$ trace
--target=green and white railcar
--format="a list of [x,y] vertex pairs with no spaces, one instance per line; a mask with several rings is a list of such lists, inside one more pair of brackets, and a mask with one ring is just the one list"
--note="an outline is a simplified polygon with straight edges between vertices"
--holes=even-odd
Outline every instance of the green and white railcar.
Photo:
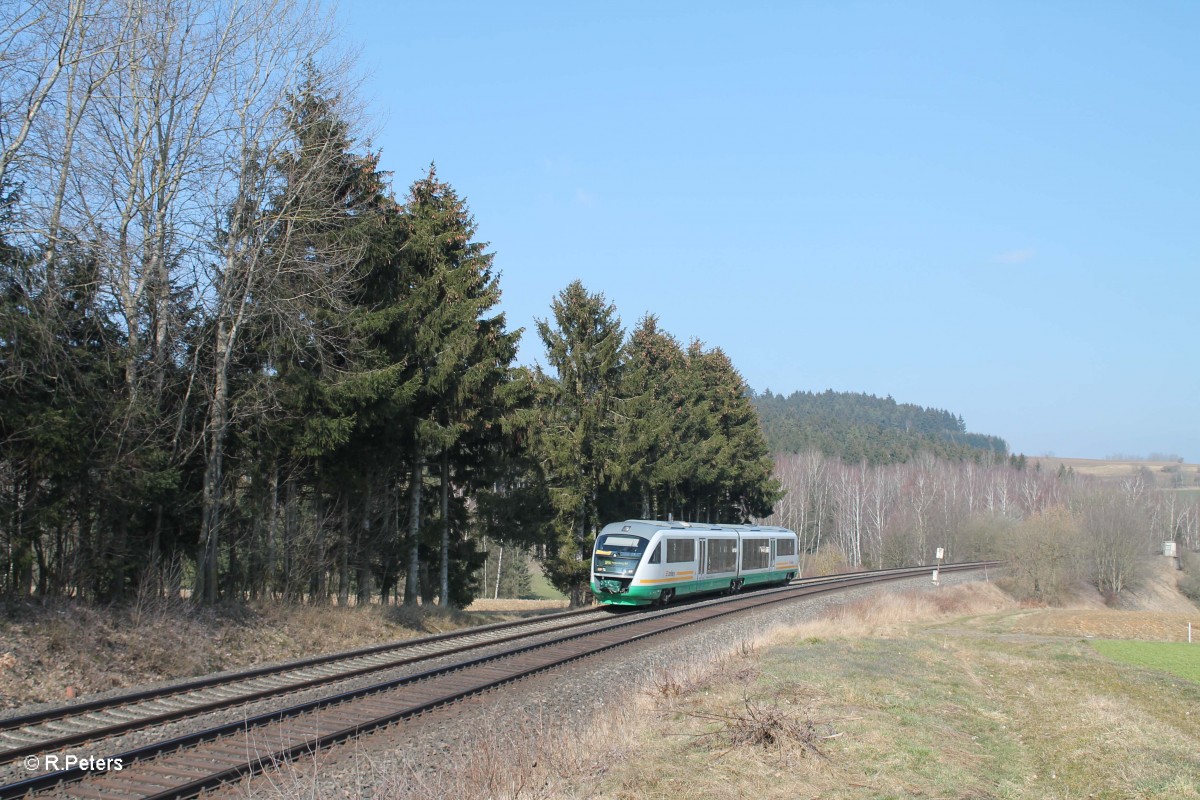
[[597,602],[618,605],[644,605],[665,603],[674,598],[700,593],[735,592],[747,586],[784,583],[799,575],[798,536],[792,531],[782,527],[741,525],[717,525],[668,521],[629,520],[606,525],[597,537],[593,552],[591,588]]

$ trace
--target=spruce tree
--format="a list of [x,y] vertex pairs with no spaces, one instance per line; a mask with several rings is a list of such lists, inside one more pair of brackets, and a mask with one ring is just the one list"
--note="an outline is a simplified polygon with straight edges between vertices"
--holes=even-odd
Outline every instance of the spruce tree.
[[657,317],[647,314],[632,332],[626,349],[627,355],[623,387],[621,448],[624,482],[632,488],[641,505],[636,514],[647,519],[660,517],[660,503],[669,507],[671,493],[684,477],[680,468],[682,462],[684,378],[686,359],[678,340],[658,327]]
[[[279,474],[311,484],[314,510],[336,512],[342,523],[334,534],[325,530],[327,514],[317,513],[309,587],[288,586],[286,592],[309,590],[318,603],[328,598],[328,570],[335,551],[341,558],[339,593],[345,599],[348,588],[347,566],[363,558],[359,521],[368,518],[369,489],[374,473],[373,453],[361,451],[362,431],[382,397],[392,392],[396,372],[359,329],[364,305],[373,306],[376,300],[364,298],[361,286],[395,251],[389,221],[396,217],[396,204],[387,195],[375,154],[356,154],[348,123],[338,113],[335,101],[323,92],[321,75],[312,67],[292,101],[290,120],[297,144],[273,166],[283,178],[270,216],[288,221],[276,230],[272,243],[275,256],[286,265],[271,290],[291,298],[313,297],[312,302],[290,303],[296,313],[290,317],[266,316],[251,338],[256,358],[246,360],[245,368],[262,379],[248,391],[260,393],[263,412],[244,434],[264,501],[273,505],[275,496],[268,497],[262,476],[268,475],[277,493]],[[318,260],[331,254],[352,267],[323,277],[337,285],[313,292],[309,283],[322,278]]]
[[433,164],[426,175],[413,183],[400,220],[402,239],[399,261],[408,283],[406,368],[414,377],[414,405],[410,444],[413,460],[410,502],[409,582],[415,587],[406,591],[406,601],[416,597],[414,576],[419,572],[420,521],[426,514],[421,513],[424,467],[429,461],[437,471],[438,499],[438,593],[444,606],[469,597],[465,586],[483,559],[472,544],[462,539],[465,517],[462,492],[451,498],[452,487],[464,492],[490,479],[497,456],[494,448],[507,407],[505,390],[521,331],[507,332],[504,314],[495,311],[500,299],[499,279],[492,269],[493,256],[486,243],[474,240],[477,227],[466,203],[450,185],[438,179]]
[[589,294],[578,279],[553,299],[553,326],[547,319],[536,322],[554,376],[544,375],[540,400],[541,417],[537,447],[544,468],[555,515],[555,537],[547,551],[546,572],[555,585],[579,604],[589,575],[588,562],[600,525],[601,495],[609,491],[618,472],[615,407],[621,389],[623,331],[614,306],[608,303],[602,294]]
[[742,522],[769,515],[779,495],[778,484],[772,476],[773,467],[755,408],[743,379],[720,347],[706,352],[700,342],[694,341],[689,347],[687,355],[687,422],[683,438],[687,443],[687,462],[683,513],[696,521],[711,522]]

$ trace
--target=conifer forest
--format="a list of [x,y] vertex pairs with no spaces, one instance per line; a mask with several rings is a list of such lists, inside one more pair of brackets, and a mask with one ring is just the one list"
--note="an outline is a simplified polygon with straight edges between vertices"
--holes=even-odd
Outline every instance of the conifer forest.
[[516,365],[518,331],[507,327],[493,255],[459,190],[439,179],[434,164],[404,187],[394,187],[361,137],[345,67],[330,55],[335,39],[319,5],[298,0],[159,0],[139,4],[33,0],[3,6],[4,57],[0,64],[0,282],[0,506],[0,592],[9,596],[68,595],[108,602],[145,590],[189,594],[204,602],[254,597],[311,602],[467,603],[477,591],[482,536],[536,552],[558,587],[579,594],[594,533],[608,519],[642,515],[738,521],[768,514],[778,493],[754,408],[739,373],[719,348],[680,344],[648,315],[628,334],[614,307],[576,281],[564,287],[537,326],[547,368]]
[[[732,522],[768,519],[795,527],[813,554],[832,546],[845,564],[876,566],[921,558],[950,525],[964,555],[994,555],[995,530],[983,517],[1039,515],[1065,493],[1066,479],[1011,460],[1003,439],[966,433],[961,417],[859,396],[753,394],[721,347],[675,339],[651,313],[628,327],[600,288],[572,281],[566,255],[563,284],[532,331],[511,329],[500,309],[502,287],[491,243],[480,241],[464,188],[440,179],[435,164],[395,184],[368,143],[363,110],[327,11],[310,0],[17,0],[0,6],[0,511],[0,596],[122,601],[139,592],[189,596],[202,604],[258,599],[282,602],[465,605],[481,592],[486,540],[534,555],[554,585],[578,601],[586,585],[592,542],[602,524],[627,517]],[[1159,516],[1158,537],[1178,528],[1195,537],[1194,507]],[[540,345],[539,367],[517,364],[521,334]]]

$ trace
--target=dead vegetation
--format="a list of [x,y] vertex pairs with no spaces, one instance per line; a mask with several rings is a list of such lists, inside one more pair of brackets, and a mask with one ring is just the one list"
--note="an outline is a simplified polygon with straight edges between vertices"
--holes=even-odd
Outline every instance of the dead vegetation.
[[919,591],[886,594],[843,605],[823,617],[797,625],[777,628],[768,635],[762,644],[771,645],[795,639],[823,640],[833,638],[856,638],[874,636],[903,636],[906,625],[915,621],[930,621],[968,615],[988,614],[1015,607],[1016,603],[993,583],[969,583],[958,586],[946,587],[935,592]]
[[0,709],[42,702],[60,702],[79,696],[355,648],[427,634],[444,632],[506,618],[502,613],[476,614],[438,608],[381,606],[355,607],[254,605],[201,608],[183,599],[169,600],[142,593],[128,606],[104,607],[66,600],[10,604],[0,607]]
[[[841,607],[823,619],[773,631],[753,648],[746,681],[704,680],[700,674],[658,702],[660,712],[642,730],[636,757],[611,774],[595,793],[610,798],[668,797],[681,792],[723,800],[751,796],[760,798],[961,797],[1055,798],[1094,797],[1200,798],[1200,727],[1192,710],[1200,699],[1200,687],[1143,669],[1131,669],[1096,654],[1083,631],[1158,638],[1178,622],[1171,613],[1100,608],[1050,609],[1022,604],[988,583],[978,583],[903,594],[885,594]],[[735,660],[718,668],[726,676],[739,670]]]
[[1154,614],[1097,609],[1052,610],[1020,604],[990,583],[974,583],[899,594],[883,594],[838,608],[822,619],[741,639],[672,663],[647,676],[636,701],[572,720],[531,713],[516,720],[496,713],[431,752],[403,745],[354,753],[349,764],[293,764],[272,777],[268,798],[326,796],[329,786],[353,797],[545,799],[602,797],[611,800],[688,796],[732,800],[742,798],[951,796],[1067,799],[1086,796],[1200,799],[1191,770],[1199,770],[1200,719],[1187,711],[1200,699],[1200,690],[1131,671],[1098,656],[1064,614],[1150,626]]
[[560,600],[551,599],[543,600],[511,599],[490,599],[482,598],[474,600],[467,608],[467,612],[531,612],[536,611],[543,612],[566,611],[570,602],[566,599]]
[[781,752],[794,748],[801,756],[812,755],[821,758],[828,758],[819,746],[819,742],[838,736],[829,723],[817,723],[808,715],[774,702],[762,701],[743,695],[741,710],[722,712],[689,711],[687,717],[715,725],[714,729],[691,735],[696,746],[712,748],[714,742],[725,749],[714,757],[720,759],[736,748],[754,747]]
[[742,685],[753,681],[759,673],[754,656],[758,646],[757,642],[742,638],[731,647],[711,650],[706,656],[683,663],[677,662],[660,669],[649,678],[645,692],[651,703],[668,702],[673,699],[690,695],[711,685],[722,684]]
[[632,757],[630,731],[636,729],[627,713],[619,710],[591,722],[585,732],[563,719],[533,710],[523,714],[482,719],[460,737],[434,746],[434,751],[406,746],[369,751],[359,747],[336,763],[327,763],[324,754],[288,764],[243,784],[244,796],[270,800],[329,796],[331,784],[337,786],[337,796],[426,800],[486,798],[490,800],[550,800],[557,798],[594,796],[589,790],[616,765]]
[[1074,609],[1041,609],[1033,613],[1013,617],[1004,624],[1013,632],[1046,636],[1073,636],[1092,638],[1171,642],[1187,642],[1188,623],[1192,625],[1193,632],[1200,632],[1200,610],[1190,614],[1137,611]]

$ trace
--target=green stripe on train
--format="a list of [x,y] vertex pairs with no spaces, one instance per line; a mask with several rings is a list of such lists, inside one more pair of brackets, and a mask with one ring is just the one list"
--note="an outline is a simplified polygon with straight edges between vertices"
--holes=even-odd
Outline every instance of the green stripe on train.
[[[675,598],[692,594],[713,593],[728,590],[733,577],[725,577],[700,580],[690,579],[678,582],[659,583],[648,585],[631,585],[627,592],[617,593],[601,590],[596,582],[591,583],[592,592],[597,601],[617,605],[646,605],[656,603],[664,589],[673,589]],[[768,572],[742,575],[743,585],[748,586],[766,583],[776,583],[784,581],[793,570],[781,570]]]

